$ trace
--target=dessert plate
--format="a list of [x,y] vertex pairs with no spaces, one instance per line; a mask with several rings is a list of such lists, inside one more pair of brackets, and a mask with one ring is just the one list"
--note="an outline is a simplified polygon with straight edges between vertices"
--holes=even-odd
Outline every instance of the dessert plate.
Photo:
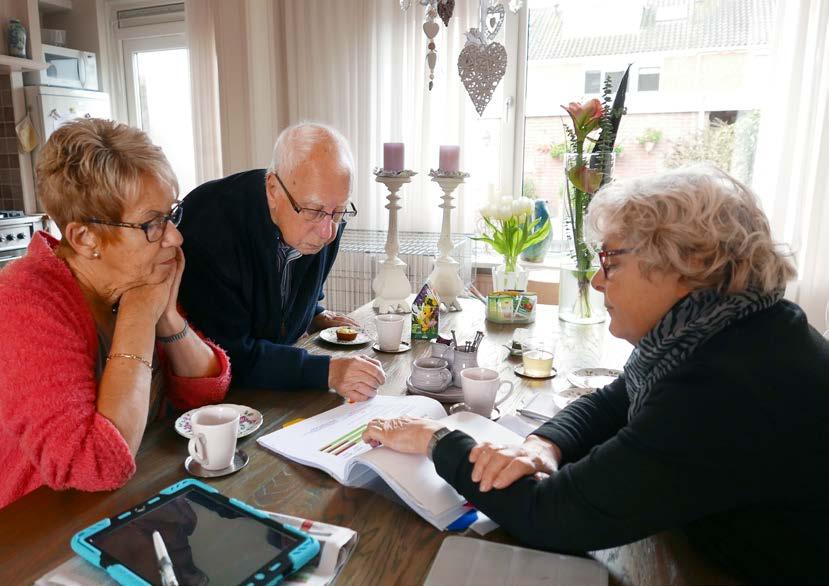
[[[237,438],[244,437],[253,433],[260,428],[263,422],[263,416],[259,411],[247,406],[232,404],[221,404],[220,406],[233,408],[239,412],[240,416],[240,423]],[[177,419],[175,423],[175,431],[186,438],[192,438],[193,436],[190,424],[190,418],[200,408],[196,408],[186,412]]]
[[361,345],[373,341],[364,331],[358,330],[357,337],[353,340],[349,341],[339,340],[336,333],[338,327],[334,326],[320,331],[319,338],[329,343],[347,346]]
[[582,368],[569,373],[567,376],[568,381],[573,385],[577,387],[595,389],[601,388],[611,383],[622,374],[622,370],[603,368]]

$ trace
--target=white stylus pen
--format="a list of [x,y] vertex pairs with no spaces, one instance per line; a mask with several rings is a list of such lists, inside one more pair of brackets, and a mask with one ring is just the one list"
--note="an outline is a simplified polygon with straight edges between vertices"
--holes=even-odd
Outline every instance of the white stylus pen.
[[179,586],[175,576],[172,563],[163,540],[159,532],[154,530],[153,535],[153,543],[159,566],[159,570],[161,581],[163,586]]

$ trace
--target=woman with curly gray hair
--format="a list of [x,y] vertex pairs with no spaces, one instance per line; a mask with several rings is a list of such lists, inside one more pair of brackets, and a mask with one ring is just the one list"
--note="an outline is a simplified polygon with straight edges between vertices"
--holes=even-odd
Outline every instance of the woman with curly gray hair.
[[605,295],[612,333],[636,346],[620,377],[611,384],[571,404],[529,436],[523,445],[505,448],[477,442],[462,432],[446,430],[433,421],[405,419],[371,422],[364,438],[403,451],[430,454],[439,473],[473,504],[526,544],[558,551],[588,551],[623,545],[668,528],[683,528],[690,540],[741,578],[765,582],[824,582],[828,580],[829,470],[829,344],[808,323],[800,307],[782,298],[786,283],[796,275],[792,262],[774,246],[767,221],[751,191],[723,172],[705,167],[680,170],[654,177],[610,184],[596,195],[589,210],[589,225],[600,243],[600,266],[592,285]]

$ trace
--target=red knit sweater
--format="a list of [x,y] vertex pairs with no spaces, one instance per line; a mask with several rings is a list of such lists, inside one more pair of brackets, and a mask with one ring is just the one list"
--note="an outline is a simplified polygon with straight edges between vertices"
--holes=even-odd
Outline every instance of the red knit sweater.
[[[95,374],[98,344],[94,320],[78,284],[65,263],[55,255],[57,240],[42,231],[34,236],[26,256],[11,263],[0,272],[0,471],[0,508],[44,484],[56,489],[74,488],[87,491],[110,490],[123,486],[135,471],[135,462],[126,442],[115,426],[96,410],[98,381]],[[221,374],[212,378],[180,378],[166,368],[166,397],[176,408],[185,409],[222,401],[230,382],[230,369],[226,354],[208,340],[221,364]]]

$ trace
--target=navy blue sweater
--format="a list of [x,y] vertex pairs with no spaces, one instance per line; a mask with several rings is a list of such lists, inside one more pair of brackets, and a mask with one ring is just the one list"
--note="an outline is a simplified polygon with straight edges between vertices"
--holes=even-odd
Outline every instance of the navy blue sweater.
[[628,422],[628,398],[623,378],[573,403],[533,433],[557,443],[565,460],[559,472],[541,482],[527,476],[505,489],[481,493],[471,478],[472,465],[467,458],[476,441],[457,430],[439,440],[433,454],[437,471],[465,497],[524,543],[537,547],[568,552],[602,549],[622,545],[669,528],[683,528],[692,543],[740,577],[764,583],[829,583],[829,344],[809,325],[801,309],[786,300],[728,327],[698,348],[686,362],[655,385],[639,412]]
[[284,313],[280,288],[281,276],[277,268],[276,250],[279,231],[269,215],[265,187],[265,169],[259,169],[240,173],[203,184],[192,191],[183,202],[183,217],[179,229],[184,237],[185,269],[180,289],[179,300],[189,320],[206,335],[221,345],[230,355],[234,386],[281,389],[327,389],[329,357],[313,355],[291,345],[306,331],[315,315],[321,311],[322,287],[336,256],[344,225],[340,229],[336,239],[317,254],[303,256],[291,263],[293,272],[289,299]]

